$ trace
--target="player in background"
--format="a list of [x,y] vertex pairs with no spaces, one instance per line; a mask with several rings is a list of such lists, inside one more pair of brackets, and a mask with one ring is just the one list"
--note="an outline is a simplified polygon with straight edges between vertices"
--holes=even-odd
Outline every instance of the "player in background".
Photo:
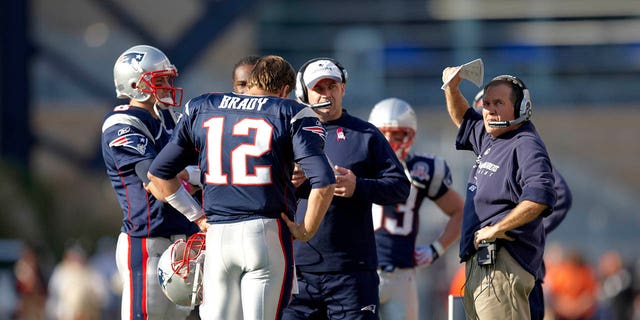
[[240,60],[234,65],[232,77],[233,85],[233,92],[240,94],[246,93],[248,89],[248,83],[251,72],[255,64],[260,58],[260,56],[254,55],[250,55],[245,57]]
[[[547,216],[543,217],[543,222],[545,234],[547,235],[557,228],[560,223],[564,220],[572,204],[572,194],[566,181],[557,169],[552,163],[553,174],[555,182],[554,187],[556,194],[556,201],[553,207],[553,211]],[[532,320],[543,320],[545,312],[545,305],[543,291],[543,280],[546,273],[544,260],[540,271],[540,275],[536,278],[535,284],[529,296],[529,301]],[[482,113],[484,91],[483,89],[478,92],[474,98],[473,105],[477,112]]]
[[[305,243],[297,242],[295,248],[295,257],[300,293],[294,296],[285,313],[284,319],[378,319],[379,301],[376,251],[371,210],[372,202],[384,205],[397,203],[405,200],[409,194],[410,184],[398,159],[382,134],[371,124],[347,113],[342,104],[348,72],[336,60],[328,58],[311,59],[301,67],[297,77],[296,96],[300,101],[310,104],[326,128],[327,136],[325,150],[328,157],[333,163],[337,181],[334,198],[316,237]],[[309,185],[314,182],[308,172],[297,169],[294,173],[294,183],[298,186],[299,204],[297,212],[297,219],[305,218],[305,209],[313,205],[309,193]]]
[[[203,302],[200,308],[201,319],[279,319],[291,296],[293,281],[293,238],[306,242],[314,236],[333,197],[335,178],[323,149],[326,132],[315,114],[304,105],[287,98],[295,83],[295,72],[287,61],[277,56],[264,56],[256,63],[249,79],[249,91],[242,95],[231,93],[209,93],[192,99],[185,105],[185,113],[171,141],[152,163],[149,172],[150,180],[158,186],[158,195],[191,219],[208,224],[206,240],[207,253],[204,263],[203,288]],[[312,188],[304,221],[300,225],[293,222],[296,206],[295,189],[290,180],[295,161],[299,162],[310,177]],[[203,209],[199,206],[174,177],[183,166],[197,158],[203,173]]]
[[178,73],[165,54],[156,48],[145,45],[138,45],[127,50],[118,57],[114,66],[114,80],[117,98],[129,98],[129,103],[117,106],[105,116],[102,128],[102,151],[106,169],[123,214],[122,225],[116,246],[116,263],[123,283],[121,319],[178,319],[187,317],[189,310],[178,310],[174,304],[164,296],[158,281],[157,264],[160,256],[174,240],[186,237],[198,231],[198,227],[169,205],[159,201],[144,189],[150,187],[147,172],[151,162],[168,142],[175,126],[175,117],[171,107],[180,106],[183,90],[172,85]]
[[[378,274],[380,278],[380,317],[385,320],[402,319],[418,319],[419,310],[416,277],[416,267],[428,266],[441,256],[459,238],[464,204],[460,195],[451,188],[452,181],[450,169],[443,158],[429,154],[416,154],[410,151],[417,129],[417,122],[414,110],[406,101],[396,98],[388,98],[377,103],[370,113],[369,122],[375,125],[385,136],[401,162],[405,167],[405,172],[412,183],[410,194],[406,201],[391,205],[382,206],[374,204],[372,209],[378,259]],[[419,228],[419,211],[423,201],[428,198],[435,203],[449,219],[439,237],[429,245],[416,246],[416,240]]]

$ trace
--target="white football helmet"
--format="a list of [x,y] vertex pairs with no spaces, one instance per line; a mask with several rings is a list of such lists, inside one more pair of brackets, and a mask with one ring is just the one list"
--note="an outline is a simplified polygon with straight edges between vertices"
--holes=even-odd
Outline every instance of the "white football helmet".
[[476,95],[474,98],[472,107],[477,111],[477,112],[482,113],[483,105],[484,89],[481,89]]
[[205,233],[196,233],[190,237],[187,241],[181,239],[174,242],[161,256],[158,263],[158,277],[162,290],[169,300],[178,305],[192,307],[200,304],[202,300],[202,284],[203,264],[205,256]]
[[[152,95],[159,102],[167,106],[181,106],[183,89],[174,87],[173,83],[178,74],[176,67],[172,65],[166,55],[161,51],[154,47],[146,45],[137,45],[127,50],[120,55],[114,66],[114,81],[117,97],[121,99],[129,98],[141,102],[147,101]],[[167,81],[161,81],[162,85],[157,78],[167,77]]]
[[417,129],[417,121],[415,113],[411,106],[406,101],[396,98],[387,98],[377,103],[372,110],[369,117],[369,122],[375,125],[382,133],[392,132],[401,132],[405,134],[402,141],[389,141],[394,151],[400,159],[404,160],[406,157],[414,140]]

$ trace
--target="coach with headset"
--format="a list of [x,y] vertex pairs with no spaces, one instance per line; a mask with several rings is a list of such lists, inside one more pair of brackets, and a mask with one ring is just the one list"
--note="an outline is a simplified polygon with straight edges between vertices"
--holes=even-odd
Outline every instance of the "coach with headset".
[[452,74],[456,74],[445,89],[447,109],[452,120],[459,129],[456,139],[456,149],[472,151],[478,156],[470,172],[464,209],[460,247],[460,259],[465,262],[467,281],[465,285],[464,302],[467,319],[531,319],[528,296],[532,289],[542,264],[545,236],[542,218],[551,213],[556,197],[551,162],[544,144],[535,127],[529,120],[532,112],[530,94],[523,81],[513,76],[505,75],[495,77],[485,86],[482,115],[471,108],[459,89],[461,79],[456,66],[443,69],[443,79],[448,79]]
[[[410,193],[410,183],[398,158],[382,133],[372,124],[348,113],[342,104],[348,73],[337,60],[329,58],[318,58],[307,61],[297,73],[296,98],[311,107],[326,129],[325,152],[328,158],[334,165],[336,184],[333,200],[315,237],[306,243],[294,242],[294,251],[299,293],[294,295],[283,316],[283,320],[328,319],[379,320],[379,306],[376,246],[373,226],[372,203],[383,205],[404,202]],[[302,219],[307,206],[313,205],[308,200],[309,181],[298,167],[291,176],[299,197],[296,219]]]

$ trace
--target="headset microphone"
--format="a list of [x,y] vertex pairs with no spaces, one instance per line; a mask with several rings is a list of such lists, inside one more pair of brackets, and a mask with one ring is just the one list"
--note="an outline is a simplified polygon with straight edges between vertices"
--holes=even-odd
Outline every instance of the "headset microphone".
[[325,101],[327,102],[323,102],[315,104],[308,104],[308,106],[312,109],[322,108],[331,106],[331,101]]
[[489,121],[488,123],[489,127],[496,128],[505,128],[510,126],[510,121]]
[[490,121],[489,120],[488,125],[493,128],[505,128],[514,125],[518,124],[526,120],[528,120],[528,117],[522,117],[522,116],[514,120],[508,121]]

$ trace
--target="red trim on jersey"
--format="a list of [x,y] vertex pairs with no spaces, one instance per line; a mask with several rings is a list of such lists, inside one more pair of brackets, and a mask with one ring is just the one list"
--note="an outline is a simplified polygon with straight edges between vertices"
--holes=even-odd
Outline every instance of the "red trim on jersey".
[[[284,269],[283,280],[281,286],[280,295],[275,319],[281,319],[281,313],[285,308],[281,308],[284,294],[287,277],[286,276],[288,268],[288,262],[286,254],[285,246],[282,237],[282,219],[276,219],[278,225],[278,229],[279,239],[284,259]],[[291,290],[289,293],[289,300],[291,300]],[[297,281],[294,278],[293,281]]]
[[131,220],[131,203],[129,199],[128,190],[126,183],[125,183],[123,175],[120,174],[122,173],[119,168],[118,169],[118,176],[120,177],[121,183],[125,192],[125,196],[127,204],[127,220],[133,225],[131,226],[135,226],[135,225]]
[[134,283],[133,274],[131,266],[131,238],[128,234],[127,237],[127,266],[129,273],[129,299],[130,309],[129,313],[131,317],[132,320],[134,316],[134,302],[133,304],[134,289],[133,287]]
[[148,319],[147,304],[147,271],[148,257],[147,242],[147,238],[142,238],[142,285],[142,309],[143,319]]

